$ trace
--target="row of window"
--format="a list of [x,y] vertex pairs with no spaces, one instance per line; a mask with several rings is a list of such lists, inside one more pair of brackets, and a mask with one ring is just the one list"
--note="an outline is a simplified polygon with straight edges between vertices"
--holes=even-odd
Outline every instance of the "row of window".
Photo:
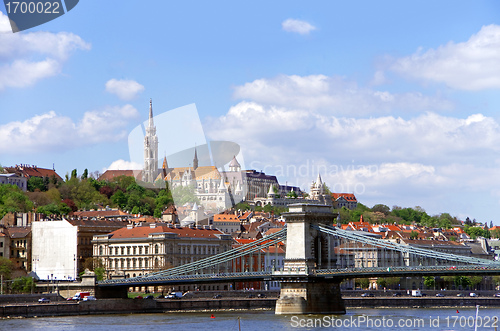
[[[189,246],[179,245],[179,254],[198,254],[202,255],[209,254],[213,255],[219,253],[219,247],[215,246],[197,245]],[[118,247],[109,247],[110,255],[145,255],[149,254],[149,246],[122,246]],[[99,255],[101,256],[105,255],[104,250],[105,246],[100,244],[99,249]],[[153,249],[155,254],[160,254],[160,249],[159,245],[155,245]]]

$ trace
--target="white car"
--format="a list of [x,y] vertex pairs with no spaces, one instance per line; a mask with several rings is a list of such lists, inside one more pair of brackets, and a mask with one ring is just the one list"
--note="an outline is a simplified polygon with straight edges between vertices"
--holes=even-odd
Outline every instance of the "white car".
[[82,300],[85,301],[92,301],[96,300],[95,296],[87,296]]
[[477,294],[472,292],[470,293],[470,297],[477,297]]

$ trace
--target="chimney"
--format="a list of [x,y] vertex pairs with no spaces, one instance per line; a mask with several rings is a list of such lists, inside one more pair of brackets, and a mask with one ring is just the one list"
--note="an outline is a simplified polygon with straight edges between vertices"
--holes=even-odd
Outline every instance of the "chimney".
[[156,228],[156,223],[150,223],[150,228]]
[[129,223],[131,224],[127,224],[127,229],[133,229],[134,225],[135,224]]

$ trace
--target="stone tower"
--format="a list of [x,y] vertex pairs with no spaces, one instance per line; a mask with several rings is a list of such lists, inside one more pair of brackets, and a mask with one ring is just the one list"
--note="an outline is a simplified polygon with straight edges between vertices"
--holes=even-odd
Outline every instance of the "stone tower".
[[146,134],[144,140],[144,165],[142,179],[145,182],[153,184],[158,174],[158,138],[156,134],[156,128],[154,124],[153,115],[152,105],[152,101],[150,98],[149,117],[148,125],[146,128]]
[[280,298],[277,300],[275,314],[345,314],[345,307],[340,292],[340,280],[333,279],[329,280],[319,278],[315,276],[314,269],[325,269],[329,264],[331,247],[327,235],[314,228],[319,225],[332,225],[336,218],[336,214],[332,213],[330,206],[315,204],[293,204],[289,206],[289,212],[284,214],[286,220],[287,232],[286,256],[283,267]]

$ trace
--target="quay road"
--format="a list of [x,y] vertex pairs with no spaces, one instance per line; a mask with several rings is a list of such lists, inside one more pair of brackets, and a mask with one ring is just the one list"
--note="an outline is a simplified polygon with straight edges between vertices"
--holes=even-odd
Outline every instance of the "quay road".
[[[221,292],[223,298],[215,299],[211,298],[153,299],[98,299],[94,301],[64,301],[45,303],[24,303],[4,304],[0,305],[0,318],[21,317],[61,316],[142,313],[161,313],[177,311],[214,311],[239,309],[243,310],[262,309],[274,309],[277,297],[257,298],[224,296],[225,292]],[[387,296],[363,297],[359,296],[344,296],[344,302],[347,309],[358,308],[392,308],[437,307],[474,307],[478,305],[485,307],[500,307],[500,298],[491,296],[469,297],[458,297],[454,296],[442,297],[429,296],[425,297],[413,297],[409,296],[397,297]]]

